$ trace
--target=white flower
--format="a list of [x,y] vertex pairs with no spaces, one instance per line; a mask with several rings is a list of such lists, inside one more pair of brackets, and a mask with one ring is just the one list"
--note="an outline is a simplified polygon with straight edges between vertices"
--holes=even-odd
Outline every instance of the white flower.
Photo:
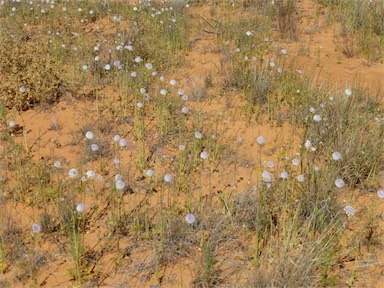
[[137,77],[137,72],[133,71],[133,73],[132,71],[130,75],[132,75],[130,76],[134,78]]
[[122,180],[122,175],[120,174],[116,174],[114,178],[116,182],[120,180]]
[[337,151],[333,153],[332,156],[333,160],[337,161],[341,159],[341,157],[342,157],[340,152]]
[[150,63],[146,63],[145,66],[148,70],[151,70],[153,67],[154,66]]
[[193,224],[195,221],[195,216],[192,214],[187,214],[185,218],[185,220],[186,220],[188,224]]
[[120,139],[119,141],[119,145],[122,147],[126,147],[127,145],[127,140],[123,138],[124,139]]
[[76,211],[79,213],[81,213],[85,212],[85,204],[83,203],[79,203],[76,207]]
[[286,179],[288,178],[288,172],[284,171],[282,173],[281,171],[280,178],[285,180]]
[[188,114],[189,112],[189,108],[187,107],[183,107],[182,110],[183,115],[184,114]]
[[101,60],[100,59],[100,57],[99,56],[95,56],[94,60],[97,61]]
[[195,134],[195,138],[197,139],[201,139],[202,138],[202,134],[200,132],[196,131]]
[[121,138],[120,135],[116,135],[113,137],[113,141],[115,142],[119,142]]
[[263,171],[262,173],[262,177],[265,182],[271,182],[272,180],[272,178],[270,172],[266,171]]
[[295,166],[299,166],[300,162],[300,160],[296,158],[295,157],[292,161],[292,164]]
[[311,109],[309,109],[311,113],[314,113],[316,111],[315,108],[311,107],[309,108]]
[[384,190],[378,190],[377,193],[378,197],[382,199],[384,198]]
[[16,126],[14,125],[16,125],[14,121],[13,120],[9,122],[9,126],[12,128]]
[[90,146],[92,151],[94,151],[94,152],[99,150],[99,148],[98,144],[91,144],[91,146]]
[[264,145],[265,143],[265,138],[262,136],[258,136],[256,140],[259,145]]
[[134,61],[137,63],[139,63],[143,60],[142,59],[139,55],[138,57],[136,57]]
[[321,116],[316,114],[317,115],[314,115],[313,119],[315,122],[319,122],[323,119],[322,118]]
[[204,151],[200,153],[200,157],[205,160],[206,159],[208,158],[209,154],[205,151]]
[[86,173],[87,177],[91,179],[94,179],[96,175],[94,171],[92,170],[88,170]]
[[41,226],[35,223],[35,224],[32,225],[32,232],[35,233],[39,233],[41,230]]
[[178,89],[178,94],[182,96],[183,94],[184,96],[184,90],[180,89]]
[[154,174],[154,170],[153,169],[149,169],[146,171],[146,175],[149,177],[152,177]]
[[352,93],[351,89],[347,89],[346,88],[345,93],[347,96],[351,96],[352,94]]
[[247,31],[246,34],[248,36],[252,36],[254,34],[250,31]]
[[183,95],[182,98],[185,102],[186,101],[190,98],[186,95]]
[[73,168],[69,170],[68,174],[71,179],[76,179],[78,177],[79,173],[77,169]]
[[116,180],[115,186],[117,190],[124,190],[125,186],[125,184],[122,180],[118,180],[117,182]]
[[88,132],[87,131],[85,135],[86,139],[90,140],[94,139],[94,135],[93,132],[89,131]]
[[171,81],[170,79],[170,83],[173,87],[174,86],[177,84],[176,80],[172,79]]
[[339,178],[338,177],[335,181],[335,183],[336,187],[340,189],[344,187],[345,185],[345,183],[343,179]]
[[56,168],[60,168],[61,166],[61,162],[59,161],[55,161],[54,164],[55,169]]
[[106,64],[104,67],[104,69],[108,71],[109,70],[111,69],[111,65],[110,64]]
[[302,182],[306,179],[305,178],[304,174],[301,174],[296,177],[299,182]]
[[88,65],[84,64],[86,65],[83,65],[83,70],[88,70]]
[[355,212],[355,209],[351,206],[347,205],[349,206],[344,207],[344,209],[343,209],[347,215],[349,217],[350,217],[354,216]]
[[25,86],[21,86],[19,89],[20,92],[22,93],[26,92],[26,87]]
[[306,149],[311,149],[312,148],[312,144],[311,141],[307,140],[306,139],[305,145],[304,145]]
[[287,55],[287,49],[285,48],[284,47],[281,51],[281,52],[283,55]]
[[182,151],[186,150],[185,149],[185,146],[181,144],[179,146],[179,150]]
[[165,89],[161,89],[160,91],[160,95],[161,94],[165,96],[167,94],[167,90]]
[[170,183],[171,182],[173,177],[172,176],[171,174],[166,174],[164,177],[164,181],[168,183]]
[[116,159],[115,157],[113,161],[114,163],[116,165],[120,164],[120,159],[116,157]]
[[138,102],[137,105],[138,108],[143,108],[144,106],[145,105],[141,102]]

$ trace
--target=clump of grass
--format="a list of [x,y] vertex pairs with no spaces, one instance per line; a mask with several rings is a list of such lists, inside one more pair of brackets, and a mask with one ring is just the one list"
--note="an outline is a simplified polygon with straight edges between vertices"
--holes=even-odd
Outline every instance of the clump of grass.
[[35,53],[42,49],[35,41],[23,41],[17,37],[13,38],[2,33],[3,42],[0,46],[0,57],[2,60],[0,64],[0,79],[2,83],[0,90],[0,99],[7,107],[21,110],[25,110],[30,108],[37,104],[51,104],[57,101],[65,92],[65,84],[58,71],[55,67],[54,60],[48,56],[41,57]]

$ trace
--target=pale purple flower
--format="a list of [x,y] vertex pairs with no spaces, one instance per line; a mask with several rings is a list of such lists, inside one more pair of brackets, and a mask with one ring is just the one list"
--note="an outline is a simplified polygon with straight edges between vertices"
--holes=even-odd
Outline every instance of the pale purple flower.
[[185,220],[186,220],[188,224],[193,224],[195,221],[195,216],[192,214],[187,214],[185,218]]

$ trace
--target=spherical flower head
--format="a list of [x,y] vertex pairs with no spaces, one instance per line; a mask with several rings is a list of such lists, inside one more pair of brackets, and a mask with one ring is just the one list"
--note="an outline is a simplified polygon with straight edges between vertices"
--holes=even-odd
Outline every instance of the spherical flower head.
[[96,175],[94,171],[93,170],[89,170],[86,172],[86,176],[91,179],[94,179]]
[[380,199],[384,199],[384,190],[379,190],[378,189],[377,194]]
[[317,115],[314,115],[313,119],[315,122],[319,122],[323,119],[322,118],[321,116],[316,114]]
[[125,187],[125,183],[121,180],[117,180],[119,181],[116,181],[115,185],[116,189],[121,191],[122,189],[123,191]]
[[164,177],[164,181],[168,183],[170,183],[171,182],[173,178],[171,174],[166,174]]
[[202,137],[202,136],[201,132],[197,131],[195,133],[195,138],[197,139],[201,139]]
[[246,34],[248,37],[253,35],[254,34],[250,31],[247,31]]
[[137,107],[141,109],[142,107],[143,109],[144,105],[142,102],[138,102],[137,105]]
[[183,94],[184,96],[184,90],[182,89],[178,89],[178,94],[182,96]]
[[309,111],[312,113],[314,113],[316,111],[315,108],[311,107],[310,107]]
[[178,148],[179,148],[180,151],[184,151],[186,149],[185,145],[180,144]]
[[145,94],[147,92],[145,88],[140,88],[140,92],[141,94]]
[[161,93],[164,97],[167,93],[167,90],[165,89],[161,89],[160,91],[160,95]]
[[15,128],[15,124],[16,125],[14,121],[10,121],[9,123],[9,127],[13,128],[14,126]]
[[122,138],[124,139],[120,139],[119,142],[120,147],[122,147],[122,148],[127,146],[127,142],[126,139]]
[[204,151],[200,153],[200,157],[204,160],[208,159],[209,154],[205,151]]
[[111,69],[111,65],[110,64],[106,64],[104,67],[105,70],[109,71]]
[[190,98],[186,95],[182,95],[183,102],[184,101],[186,101]]
[[345,93],[347,96],[351,96],[352,94],[352,93],[351,89],[347,89],[346,88]]
[[94,136],[93,132],[89,131],[85,134],[86,139],[91,140],[95,139],[94,138]]
[[288,172],[284,171],[282,173],[281,171],[280,178],[285,180],[286,179],[288,178]]
[[84,64],[86,65],[83,65],[83,68],[82,66],[83,70],[88,70],[88,65]]
[[152,177],[154,174],[154,170],[152,169],[147,169],[146,174],[148,177]]
[[344,210],[348,217],[350,217],[354,216],[355,212],[355,209],[351,206],[347,205],[349,206],[345,206],[343,210]]
[[195,216],[192,214],[187,214],[185,218],[185,219],[188,224],[192,224],[195,223]]
[[154,66],[150,63],[146,63],[145,66],[148,70],[151,70],[153,67]]
[[99,150],[99,148],[98,144],[91,144],[91,146],[90,146],[92,151],[94,152]]
[[101,60],[100,59],[100,57],[99,56],[95,56],[94,60],[97,61]]
[[292,161],[292,164],[295,166],[299,166],[300,164],[300,160],[296,158],[295,157]]
[[304,174],[301,174],[296,177],[299,182],[302,182],[306,179],[305,178]]
[[265,143],[265,138],[262,136],[258,136],[256,140],[259,145],[264,145]]
[[85,204],[83,203],[79,203],[76,207],[76,211],[79,213],[84,213],[85,211]]
[[132,76],[130,77],[136,78],[137,76],[137,72],[133,71],[133,73],[132,71],[130,75]]
[[177,84],[176,80],[172,79],[171,81],[170,79],[170,83],[173,87],[174,86]]
[[142,60],[143,59],[139,56],[138,56],[133,60],[137,63],[140,63]]
[[26,91],[26,87],[25,86],[21,86],[19,89],[20,93],[25,93]]
[[32,232],[36,234],[36,233],[40,233],[41,231],[41,226],[35,223],[32,225]]
[[120,135],[116,135],[113,137],[113,141],[115,142],[119,142],[121,138]]
[[304,145],[306,149],[311,149],[312,148],[312,144],[310,140],[306,140],[305,144]]
[[189,108],[187,107],[183,107],[182,110],[183,115],[184,114],[188,114],[189,112]]
[[76,179],[79,175],[79,173],[77,169],[73,168],[69,170],[68,174],[71,179]]
[[345,185],[345,183],[343,179],[339,178],[338,177],[335,181],[335,183],[336,187],[340,189],[344,187]]
[[55,169],[56,168],[60,168],[61,166],[61,162],[59,161],[55,161],[54,164]]
[[285,48],[284,47],[281,51],[282,55],[287,55],[287,49]]
[[333,160],[337,161],[341,159],[342,157],[340,152],[336,151],[337,152],[333,152],[332,156]]
[[267,164],[267,165],[269,168],[273,168],[274,167],[274,163],[272,161],[268,161]]
[[272,178],[270,172],[266,171],[263,171],[262,174],[263,181],[267,182],[268,183],[272,181]]
[[116,159],[115,157],[113,161],[114,163],[116,165],[120,164],[120,159],[116,157]]

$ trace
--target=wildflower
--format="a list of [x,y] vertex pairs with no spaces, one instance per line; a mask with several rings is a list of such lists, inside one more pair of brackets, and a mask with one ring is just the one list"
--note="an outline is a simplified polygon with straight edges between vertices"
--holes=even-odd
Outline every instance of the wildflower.
[[161,89],[160,91],[160,95],[161,94],[165,96],[167,94],[167,90],[165,89]]
[[174,86],[177,84],[176,80],[172,79],[171,81],[170,79],[170,83],[173,87]]
[[20,92],[22,93],[26,92],[26,87],[25,86],[21,86],[19,89]]
[[153,67],[154,66],[150,63],[146,63],[145,66],[148,70],[151,70]]
[[86,172],[86,176],[91,179],[95,179],[94,178],[96,175],[94,171],[93,170],[89,170]]
[[305,178],[304,174],[301,174],[296,177],[299,182],[302,182],[306,179]]
[[54,165],[55,168],[60,168],[61,166],[61,162],[59,161],[55,161],[53,165]]
[[11,121],[10,120],[9,125],[11,128],[15,127],[15,125],[16,125],[14,121]]
[[147,92],[145,88],[140,88],[140,92],[141,94],[145,94]]
[[132,71],[130,75],[132,76],[130,77],[136,78],[137,76],[137,72],[133,71],[133,73]]
[[307,140],[306,141],[304,145],[306,149],[311,149],[312,148],[312,144],[311,141]]
[[137,63],[140,63],[142,60],[143,59],[139,56],[138,56],[133,60]]
[[384,190],[379,190],[378,189],[377,194],[380,199],[383,199],[384,197]]
[[343,179],[339,178],[338,177],[335,181],[335,183],[336,187],[340,189],[344,187],[345,185],[345,183]]
[[315,116],[314,114],[313,120],[316,122],[320,122],[322,120],[321,116],[316,114]]
[[117,190],[124,190],[125,186],[125,184],[122,180],[118,180],[117,182],[116,180],[115,186]]
[[352,93],[351,89],[347,89],[346,88],[345,93],[347,96],[351,96],[352,94]]
[[256,140],[259,145],[264,145],[265,143],[265,138],[262,136],[258,136]]
[[180,151],[184,151],[186,149],[185,145],[180,144],[178,148],[179,148]]
[[178,94],[182,96],[183,94],[184,96],[184,90],[180,89],[178,89]]
[[292,161],[292,164],[295,166],[299,166],[300,162],[300,160],[296,158],[295,157]]
[[93,132],[89,131],[87,133],[86,131],[85,137],[89,140],[90,140],[94,139],[94,135]]
[[184,114],[188,114],[189,112],[189,108],[187,107],[183,107],[182,110],[183,115]]
[[81,203],[79,203],[76,207],[76,211],[79,213],[81,213],[85,212],[85,204]]
[[115,177],[114,176],[116,182],[120,180],[122,180],[122,175],[120,174],[116,174]]
[[209,154],[205,151],[204,151],[200,153],[200,157],[205,160],[206,159],[208,158]]
[[170,183],[171,182],[173,177],[171,176],[173,175],[167,174],[164,176],[164,181],[168,183]]
[[274,167],[274,163],[272,161],[268,161],[267,164],[267,165],[269,168],[273,168]]
[[91,146],[90,146],[92,151],[94,152],[99,150],[99,148],[98,144],[94,143],[96,144],[91,144]]
[[248,36],[252,36],[254,34],[250,31],[247,31],[246,34]]
[[95,56],[94,60],[97,61],[101,60],[100,59],[100,57],[99,56]]
[[281,51],[282,55],[287,55],[287,49],[285,48],[284,47]]
[[347,205],[349,206],[344,207],[344,209],[343,209],[347,215],[349,217],[350,217],[354,216],[355,212],[355,209],[351,206]]
[[68,174],[71,179],[76,179],[78,177],[79,173],[77,169],[73,168],[69,170]]
[[119,144],[122,148],[126,147],[127,146],[127,142],[126,139],[122,138],[124,139],[120,139]]
[[144,106],[145,105],[141,102],[138,102],[137,105],[138,108],[143,108]]
[[337,161],[341,159],[341,157],[342,157],[340,152],[337,151],[333,153],[332,156],[333,160]]
[[88,65],[84,64],[86,65],[83,65],[83,70],[88,70]]
[[182,98],[185,102],[186,101],[190,98],[186,95],[183,95]]
[[35,223],[35,224],[32,225],[32,232],[35,233],[39,233],[41,230],[41,226]]
[[309,108],[311,109],[309,109],[311,113],[314,113],[316,111],[315,108],[311,107]]
[[195,216],[192,214],[187,214],[185,218],[185,220],[186,220],[188,224],[193,224],[195,221]]
[[282,173],[281,171],[280,178],[285,180],[286,179],[288,178],[288,172],[284,171]]
[[196,131],[195,134],[195,138],[197,139],[201,139],[202,138],[202,134],[200,132]]
[[115,142],[119,142],[121,138],[120,135],[116,135],[113,137],[113,141]]
[[110,64],[106,64],[104,67],[105,70],[109,71],[111,69],[111,65]]
[[146,171],[146,175],[149,177],[152,177],[154,174],[154,170],[153,169],[149,169]]
[[120,159],[116,157],[116,159],[115,157],[113,161],[114,163],[116,165],[120,164]]
[[271,182],[272,180],[272,178],[270,172],[266,171],[263,171],[262,173],[262,177],[265,182]]

